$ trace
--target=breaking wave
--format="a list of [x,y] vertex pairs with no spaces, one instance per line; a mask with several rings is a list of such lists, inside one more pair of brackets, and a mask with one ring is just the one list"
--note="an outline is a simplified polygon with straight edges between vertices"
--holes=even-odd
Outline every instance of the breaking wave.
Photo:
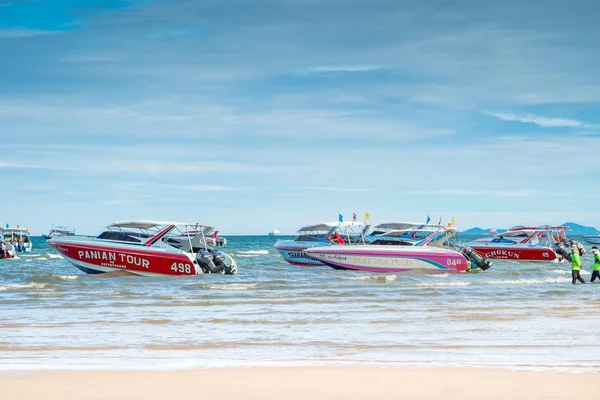
[[267,255],[269,254],[268,250],[255,250],[253,251],[239,251],[235,253],[235,257],[256,257],[260,256]]
[[203,285],[204,286],[210,289],[217,290],[247,290],[254,289],[258,287],[258,283],[254,282],[256,283],[251,283],[245,284],[241,283],[225,284]]
[[389,282],[397,280],[397,276],[395,275],[370,275],[366,276],[362,276],[348,277],[341,278],[345,280],[362,281],[370,281],[385,282]]

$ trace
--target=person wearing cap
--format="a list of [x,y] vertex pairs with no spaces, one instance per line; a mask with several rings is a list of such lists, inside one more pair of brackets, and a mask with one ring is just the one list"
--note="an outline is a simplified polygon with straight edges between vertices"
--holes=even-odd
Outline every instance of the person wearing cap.
[[572,263],[571,261],[572,269],[572,284],[576,284],[577,279],[578,280],[582,283],[586,282],[581,278],[580,273],[581,265],[581,261],[579,253],[577,246],[573,244],[571,247],[571,253]]
[[592,246],[592,252],[594,256],[593,267],[592,275],[591,278],[590,282],[594,282],[596,278],[600,278],[600,252],[596,246]]
[[345,243],[344,239],[337,233],[339,232],[334,232],[330,239],[330,241],[341,245],[344,245]]

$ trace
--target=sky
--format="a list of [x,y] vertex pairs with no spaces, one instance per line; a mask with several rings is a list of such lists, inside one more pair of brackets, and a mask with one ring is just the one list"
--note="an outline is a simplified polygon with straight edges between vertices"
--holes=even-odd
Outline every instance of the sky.
[[504,228],[520,224],[556,224],[571,221],[600,227],[600,27],[597,23],[600,5],[596,0],[483,2],[478,0],[129,0],[0,0],[0,221],[30,227],[33,235],[49,231],[52,223],[73,226],[79,233],[94,234],[116,220],[151,219],[198,222],[215,226],[224,234],[264,234],[275,228],[290,234],[305,224],[364,216],[368,210],[372,222],[434,220],[455,218],[457,228]]

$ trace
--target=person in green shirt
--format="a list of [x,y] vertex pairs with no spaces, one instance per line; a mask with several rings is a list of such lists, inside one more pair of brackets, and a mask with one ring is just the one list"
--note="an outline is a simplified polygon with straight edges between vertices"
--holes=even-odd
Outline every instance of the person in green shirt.
[[571,253],[572,263],[571,261],[572,269],[572,284],[576,284],[577,279],[578,280],[582,283],[586,282],[581,278],[580,273],[581,265],[581,261],[578,248],[574,245],[572,245],[571,248]]
[[596,246],[592,246],[592,252],[594,257],[592,274],[590,282],[594,282],[596,278],[600,278],[600,253],[597,247]]

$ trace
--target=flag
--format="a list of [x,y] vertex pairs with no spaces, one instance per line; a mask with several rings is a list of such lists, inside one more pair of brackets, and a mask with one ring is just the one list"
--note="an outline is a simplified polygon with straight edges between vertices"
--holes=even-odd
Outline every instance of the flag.
[[6,224],[6,228],[9,228],[9,224],[7,222]]
[[442,221],[442,216],[440,216],[439,220],[438,225],[441,225]]
[[365,222],[370,218],[370,214],[367,212],[365,212]]
[[340,223],[343,222],[343,218],[342,214],[339,214],[338,217],[338,219]]
[[453,225],[455,224],[455,218],[453,217],[450,224]]
[[356,213],[353,213],[353,222],[356,222],[357,218],[357,217]]
[[430,216],[428,215],[427,217],[426,224],[429,224],[430,220]]

